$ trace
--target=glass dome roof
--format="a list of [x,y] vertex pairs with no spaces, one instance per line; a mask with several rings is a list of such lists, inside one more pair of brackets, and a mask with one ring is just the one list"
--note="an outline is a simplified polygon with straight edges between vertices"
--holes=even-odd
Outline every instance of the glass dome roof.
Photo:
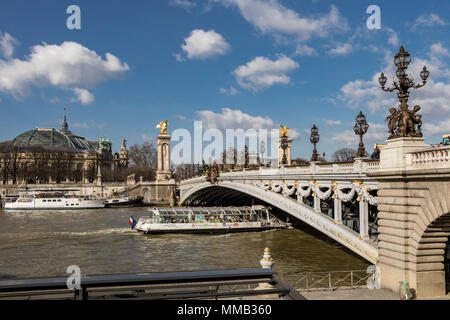
[[38,128],[24,132],[12,140],[13,145],[21,147],[25,147],[38,146],[46,148],[63,148],[70,149],[77,152],[86,152],[96,150],[95,144],[90,143],[83,137],[74,134],[68,130],[68,127],[65,116],[61,132],[53,128]]

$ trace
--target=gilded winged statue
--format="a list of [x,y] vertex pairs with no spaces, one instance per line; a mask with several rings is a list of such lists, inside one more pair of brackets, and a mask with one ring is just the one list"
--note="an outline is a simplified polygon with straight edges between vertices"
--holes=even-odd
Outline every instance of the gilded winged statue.
[[284,125],[285,126],[279,125],[280,127],[280,137],[287,137],[287,133],[289,129],[290,130],[291,129],[286,127],[288,126]]
[[167,132],[168,120],[164,121],[159,122],[157,126],[156,127],[156,128],[160,128],[160,134],[167,134]]

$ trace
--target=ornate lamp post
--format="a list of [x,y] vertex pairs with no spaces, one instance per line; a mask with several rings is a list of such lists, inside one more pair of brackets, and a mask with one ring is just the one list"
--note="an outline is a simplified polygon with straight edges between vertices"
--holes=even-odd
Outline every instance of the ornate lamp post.
[[422,84],[415,84],[413,79],[405,73],[411,61],[411,58],[409,53],[405,51],[402,45],[399,51],[394,58],[394,63],[397,69],[396,74],[398,81],[393,81],[393,88],[385,88],[387,78],[382,72],[379,78],[379,82],[383,91],[389,92],[398,91],[397,96],[400,102],[399,109],[393,108],[390,109],[391,115],[386,118],[389,122],[388,126],[390,134],[389,139],[404,137],[422,137],[421,127],[422,125],[421,115],[417,114],[421,107],[417,105],[410,111],[408,106],[409,90],[410,88],[416,89],[424,86],[426,83],[430,73],[425,66],[420,74],[422,80]]
[[281,163],[282,165],[286,165],[287,163],[286,148],[287,150],[288,144],[288,139],[287,135],[284,135],[280,137],[281,141],[281,143],[280,145],[283,150],[283,155]]
[[362,112],[361,110],[360,112],[356,118],[356,122],[354,126],[354,130],[355,134],[360,136],[359,148],[358,148],[357,152],[356,157],[366,157],[367,154],[365,150],[363,140],[363,136],[367,131],[369,127],[369,125],[366,120],[366,118]]
[[314,146],[313,153],[311,159],[311,161],[320,161],[320,156],[317,151],[316,146],[316,145],[319,141],[320,137],[319,133],[319,129],[315,126],[315,123],[311,129],[311,134],[310,138],[311,144],[312,142]]

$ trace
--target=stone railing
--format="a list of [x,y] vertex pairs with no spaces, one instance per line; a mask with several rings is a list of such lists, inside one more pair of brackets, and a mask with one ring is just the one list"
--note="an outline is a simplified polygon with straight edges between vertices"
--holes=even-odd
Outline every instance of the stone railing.
[[432,147],[428,148],[407,153],[406,156],[406,168],[410,170],[425,169],[435,169],[450,168],[450,146],[444,146],[442,147]]
[[[260,175],[294,174],[324,174],[347,173],[362,173],[375,171],[379,169],[379,160],[359,159],[353,162],[331,163],[312,163],[309,165],[302,165],[294,167],[270,168],[266,168],[262,167],[258,170],[251,170],[251,173],[256,173]],[[231,175],[239,176],[249,171],[245,169],[242,171],[231,173]]]
[[[379,168],[380,160],[358,159],[353,162],[329,163],[312,163],[309,165],[303,165],[292,167],[271,168],[261,167],[258,169],[244,169],[239,171],[235,171],[220,173],[220,177],[225,178],[243,178],[247,176],[267,176],[290,175],[296,175],[335,174],[363,174],[369,172],[376,172]],[[181,181],[180,185],[182,186],[191,185],[205,181],[205,177],[202,176]]]

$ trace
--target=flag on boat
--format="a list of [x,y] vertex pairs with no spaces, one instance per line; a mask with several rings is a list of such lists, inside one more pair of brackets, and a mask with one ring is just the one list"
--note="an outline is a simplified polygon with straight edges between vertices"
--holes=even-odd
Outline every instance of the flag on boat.
[[129,225],[130,223],[131,229],[134,229],[137,223],[137,222],[131,215],[128,221]]

